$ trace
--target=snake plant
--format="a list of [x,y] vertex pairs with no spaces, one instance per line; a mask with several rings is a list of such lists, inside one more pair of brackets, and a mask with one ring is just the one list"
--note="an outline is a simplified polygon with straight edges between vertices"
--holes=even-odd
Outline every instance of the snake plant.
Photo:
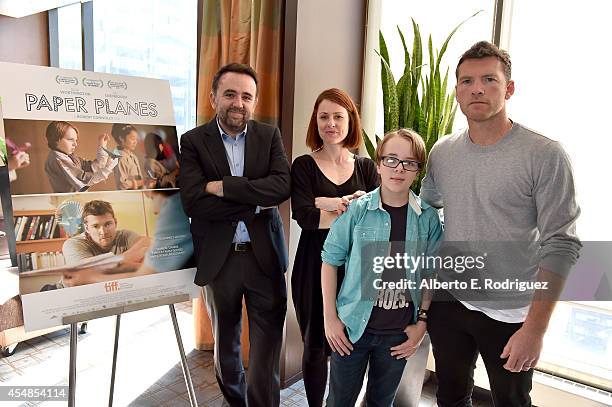
[[[441,74],[441,60],[453,35],[464,23],[481,12],[480,10],[457,25],[449,34],[439,50],[433,48],[431,33],[427,43],[429,59],[428,63],[423,63],[423,44],[419,25],[411,17],[413,33],[412,53],[408,49],[404,34],[398,25],[397,30],[401,40],[404,52],[404,67],[401,77],[396,81],[390,67],[390,59],[385,39],[381,31],[379,33],[379,51],[376,51],[381,60],[381,80],[383,96],[384,128],[384,133],[401,128],[409,128],[414,130],[422,136],[425,142],[428,155],[432,147],[439,138],[447,134],[451,133],[457,106],[455,102],[455,90],[447,90],[449,69],[447,66],[443,78]],[[375,146],[364,131],[364,139],[367,152],[371,158],[375,160]],[[418,193],[425,171],[421,171],[420,175],[413,186],[413,190]],[[380,137],[375,134],[376,143],[380,142]]]

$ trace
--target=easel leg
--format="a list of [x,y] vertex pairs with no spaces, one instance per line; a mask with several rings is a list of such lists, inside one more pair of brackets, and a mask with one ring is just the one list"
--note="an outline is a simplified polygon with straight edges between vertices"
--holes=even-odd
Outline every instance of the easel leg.
[[68,407],[75,407],[76,376],[76,369],[77,347],[77,338],[78,330],[77,323],[70,323],[70,351],[69,374],[69,390]]
[[178,345],[181,359],[181,365],[190,401],[191,407],[197,407],[197,402],[193,385],[189,370],[185,353],[180,333],[177,319],[174,304],[169,305],[171,317],[173,324]]
[[116,323],[115,334],[114,349],[112,366],[110,387],[109,398],[109,407],[112,407],[113,403],[114,388],[116,369],[118,350],[119,337],[120,327],[120,322],[121,314],[116,314]]

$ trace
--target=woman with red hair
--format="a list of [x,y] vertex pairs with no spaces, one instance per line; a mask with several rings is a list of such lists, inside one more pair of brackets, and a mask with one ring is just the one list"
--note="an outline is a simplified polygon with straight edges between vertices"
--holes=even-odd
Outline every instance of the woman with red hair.
[[[293,301],[304,344],[304,350],[302,362],[303,376],[309,406],[322,406],[327,380],[327,359],[331,352],[325,336],[321,284],[321,251],[332,222],[345,211],[352,200],[376,188],[380,182],[374,162],[368,158],[359,157],[350,150],[357,150],[362,141],[362,129],[356,106],[350,96],[340,89],[334,88],[323,91],[316,100],[307,130],[306,144],[312,152],[295,159],[292,166],[292,193],[291,197],[292,215],[302,229],[291,276]],[[343,270],[339,270],[339,280],[342,275]]]

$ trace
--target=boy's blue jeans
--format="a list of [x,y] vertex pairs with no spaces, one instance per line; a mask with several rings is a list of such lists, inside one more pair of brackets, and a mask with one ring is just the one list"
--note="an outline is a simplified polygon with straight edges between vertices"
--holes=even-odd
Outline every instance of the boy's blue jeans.
[[405,342],[407,338],[406,334],[392,335],[374,335],[366,332],[353,346],[353,350],[349,355],[341,356],[336,352],[332,352],[331,361],[330,384],[327,407],[341,407],[354,406],[361,389],[368,362],[369,366],[366,394],[366,400],[367,406],[386,407],[392,406],[406,362],[405,358],[399,360],[392,356],[390,348]]

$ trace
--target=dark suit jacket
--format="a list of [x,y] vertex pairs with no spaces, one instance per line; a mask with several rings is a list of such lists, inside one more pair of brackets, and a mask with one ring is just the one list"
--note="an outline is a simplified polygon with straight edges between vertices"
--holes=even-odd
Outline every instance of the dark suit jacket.
[[[282,222],[278,209],[266,209],[255,215],[257,205],[262,207],[277,206],[290,197],[290,172],[279,129],[256,121],[248,121],[245,144],[244,177],[231,176],[224,145],[215,119],[182,135],[180,142],[181,146],[179,186],[184,210],[190,218],[197,268],[195,283],[202,286],[213,281],[224,263],[229,253],[238,221],[244,221],[248,230],[254,254],[263,271],[271,275],[285,272],[288,262]],[[223,199],[205,192],[206,182],[223,180]]]

